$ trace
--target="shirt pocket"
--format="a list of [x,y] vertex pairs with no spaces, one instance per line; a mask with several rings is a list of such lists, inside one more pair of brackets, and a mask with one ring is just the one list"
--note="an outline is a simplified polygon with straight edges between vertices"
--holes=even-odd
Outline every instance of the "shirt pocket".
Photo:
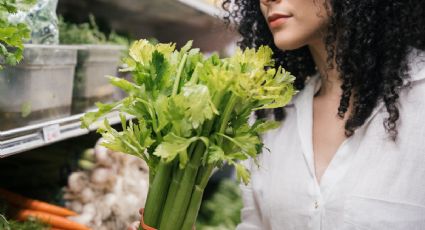
[[344,229],[347,230],[405,230],[421,230],[425,229],[425,207],[419,205],[411,204],[400,201],[387,200],[361,196],[350,195],[345,202],[344,209]]

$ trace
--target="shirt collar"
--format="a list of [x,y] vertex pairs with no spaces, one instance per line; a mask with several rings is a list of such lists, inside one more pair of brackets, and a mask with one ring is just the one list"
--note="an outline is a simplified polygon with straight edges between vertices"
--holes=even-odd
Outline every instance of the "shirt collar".
[[305,98],[312,97],[319,91],[321,86],[321,82],[320,77],[318,73],[314,74],[314,75],[307,78],[305,84],[304,88],[295,95],[292,99],[286,106],[293,106],[297,104]]

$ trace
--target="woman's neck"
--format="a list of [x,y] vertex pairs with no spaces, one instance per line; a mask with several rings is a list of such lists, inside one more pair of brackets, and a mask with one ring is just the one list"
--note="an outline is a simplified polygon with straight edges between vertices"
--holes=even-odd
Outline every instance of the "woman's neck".
[[320,90],[317,95],[318,96],[330,97],[339,99],[342,93],[341,86],[342,82],[339,78],[339,74],[336,68],[336,64],[333,60],[333,67],[335,68],[330,69],[328,64],[327,57],[328,59],[326,48],[324,42],[319,41],[309,45],[309,49],[311,53],[316,66],[320,74],[321,80],[321,86]]

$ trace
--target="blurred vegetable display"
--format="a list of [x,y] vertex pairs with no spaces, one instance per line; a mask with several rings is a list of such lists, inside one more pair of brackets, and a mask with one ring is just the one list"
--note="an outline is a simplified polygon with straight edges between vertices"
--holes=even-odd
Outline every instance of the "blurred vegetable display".
[[103,139],[99,140],[94,149],[90,148],[84,151],[79,161],[80,170],[72,173],[68,179],[68,184],[65,190],[64,198],[68,208],[77,212],[77,216],[70,217],[70,219],[77,222],[88,226],[96,230],[125,229],[130,223],[139,218],[138,213],[139,208],[144,204],[147,195],[148,187],[148,169],[144,161],[136,157],[115,152],[107,149],[101,145]]
[[243,204],[241,196],[241,192],[236,182],[229,179],[227,179],[220,182],[217,189],[213,194],[211,198],[204,201],[200,209],[199,217],[197,222],[196,229],[201,230],[234,230],[241,220],[240,217],[241,211]]
[[99,28],[93,15],[89,15],[89,22],[78,24],[66,22],[63,17],[59,17],[60,43],[63,44],[76,45],[78,55],[73,88],[72,114],[81,113],[93,109],[95,101],[110,102],[114,100],[114,96],[119,96],[118,92],[108,81],[104,76],[108,74],[117,73],[117,71],[123,51],[127,49],[130,43],[129,38],[119,35],[115,32],[105,33]]
[[66,22],[62,16],[59,17],[59,39],[61,44],[111,44],[122,45],[128,47],[131,41],[126,37],[119,35],[114,31],[113,31],[107,35],[100,30],[93,15],[89,15],[89,22],[78,24]]
[[99,129],[105,140],[103,145],[113,150],[137,156],[145,160],[149,168],[150,185],[142,225],[145,229],[151,227],[163,230],[191,229],[196,220],[203,193],[213,169],[226,163],[235,166],[239,180],[248,183],[250,175],[247,169],[237,161],[253,158],[262,150],[262,144],[258,135],[266,130],[277,127],[279,123],[273,121],[257,120],[251,127],[248,123],[250,115],[254,110],[280,107],[289,102],[295,92],[292,84],[294,77],[281,68],[275,69],[270,48],[264,46],[257,49],[238,50],[235,55],[221,60],[216,54],[207,58],[197,49],[191,49],[191,41],[179,50],[175,50],[175,44],[150,44],[146,39],[135,42],[130,48],[129,56],[125,61],[128,67],[122,71],[132,72],[134,83],[114,77],[110,77],[111,83],[128,93],[128,97],[119,102],[111,104],[98,104],[99,111],[87,113],[82,120],[85,128],[110,111],[115,110],[132,115],[137,119],[127,124],[124,115],[121,116],[123,131],[116,131],[105,119],[104,126]]
[[18,194],[9,191],[2,188],[0,188],[0,199],[5,201],[6,202],[10,205],[15,207],[19,207],[19,209],[25,209],[37,211],[40,211],[65,217],[69,216],[73,216],[77,214],[76,213],[67,209],[41,201],[28,198]]
[[1,213],[0,216],[0,229],[3,230],[47,230],[51,228],[47,225],[35,219],[32,219],[27,221],[23,221],[7,220],[6,219]]
[[33,44],[56,45],[59,43],[58,26],[58,21],[56,13],[57,5],[59,0],[34,0],[34,4],[29,7],[25,10],[19,9],[17,13],[9,16],[8,18],[10,22],[17,23],[24,23],[28,26],[31,31],[31,38],[29,43]]
[[[82,225],[67,219],[67,217],[76,215],[76,213],[72,211],[62,207],[26,197],[23,196],[4,189],[0,188],[0,201],[4,201],[7,206],[7,212],[8,216],[14,220],[25,222],[29,222],[22,226],[26,227],[29,225],[38,225],[35,223],[31,223],[32,220],[37,220],[37,221],[54,228],[58,228],[66,230],[89,230],[88,228]],[[6,220],[5,224],[10,225]],[[16,229],[11,227],[11,229],[15,230]],[[4,217],[2,221],[5,221]]]
[[30,31],[27,25],[23,23],[17,23],[17,24],[9,22],[8,15],[17,13],[18,8],[24,8],[33,3],[34,3],[34,0],[2,0],[0,3],[0,57],[2,60],[0,66],[1,69],[3,64],[10,65],[14,65],[18,63],[23,57],[23,50],[24,48],[23,43],[30,38]]

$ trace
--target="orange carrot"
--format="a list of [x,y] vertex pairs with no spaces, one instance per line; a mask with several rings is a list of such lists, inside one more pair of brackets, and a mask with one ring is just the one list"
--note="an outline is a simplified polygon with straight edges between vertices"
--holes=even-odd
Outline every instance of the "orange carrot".
[[15,193],[13,193],[4,189],[0,188],[0,198],[2,198],[9,203],[22,208],[34,210],[41,211],[53,214],[60,216],[73,216],[77,215],[77,213],[65,208],[54,205],[44,202],[28,198]]
[[31,217],[38,219],[38,220],[51,226],[54,228],[59,228],[65,230],[89,230],[91,229],[87,227],[78,223],[74,222],[63,217],[44,212],[24,209],[23,210],[19,210],[15,213],[14,218],[20,221],[24,221]]

